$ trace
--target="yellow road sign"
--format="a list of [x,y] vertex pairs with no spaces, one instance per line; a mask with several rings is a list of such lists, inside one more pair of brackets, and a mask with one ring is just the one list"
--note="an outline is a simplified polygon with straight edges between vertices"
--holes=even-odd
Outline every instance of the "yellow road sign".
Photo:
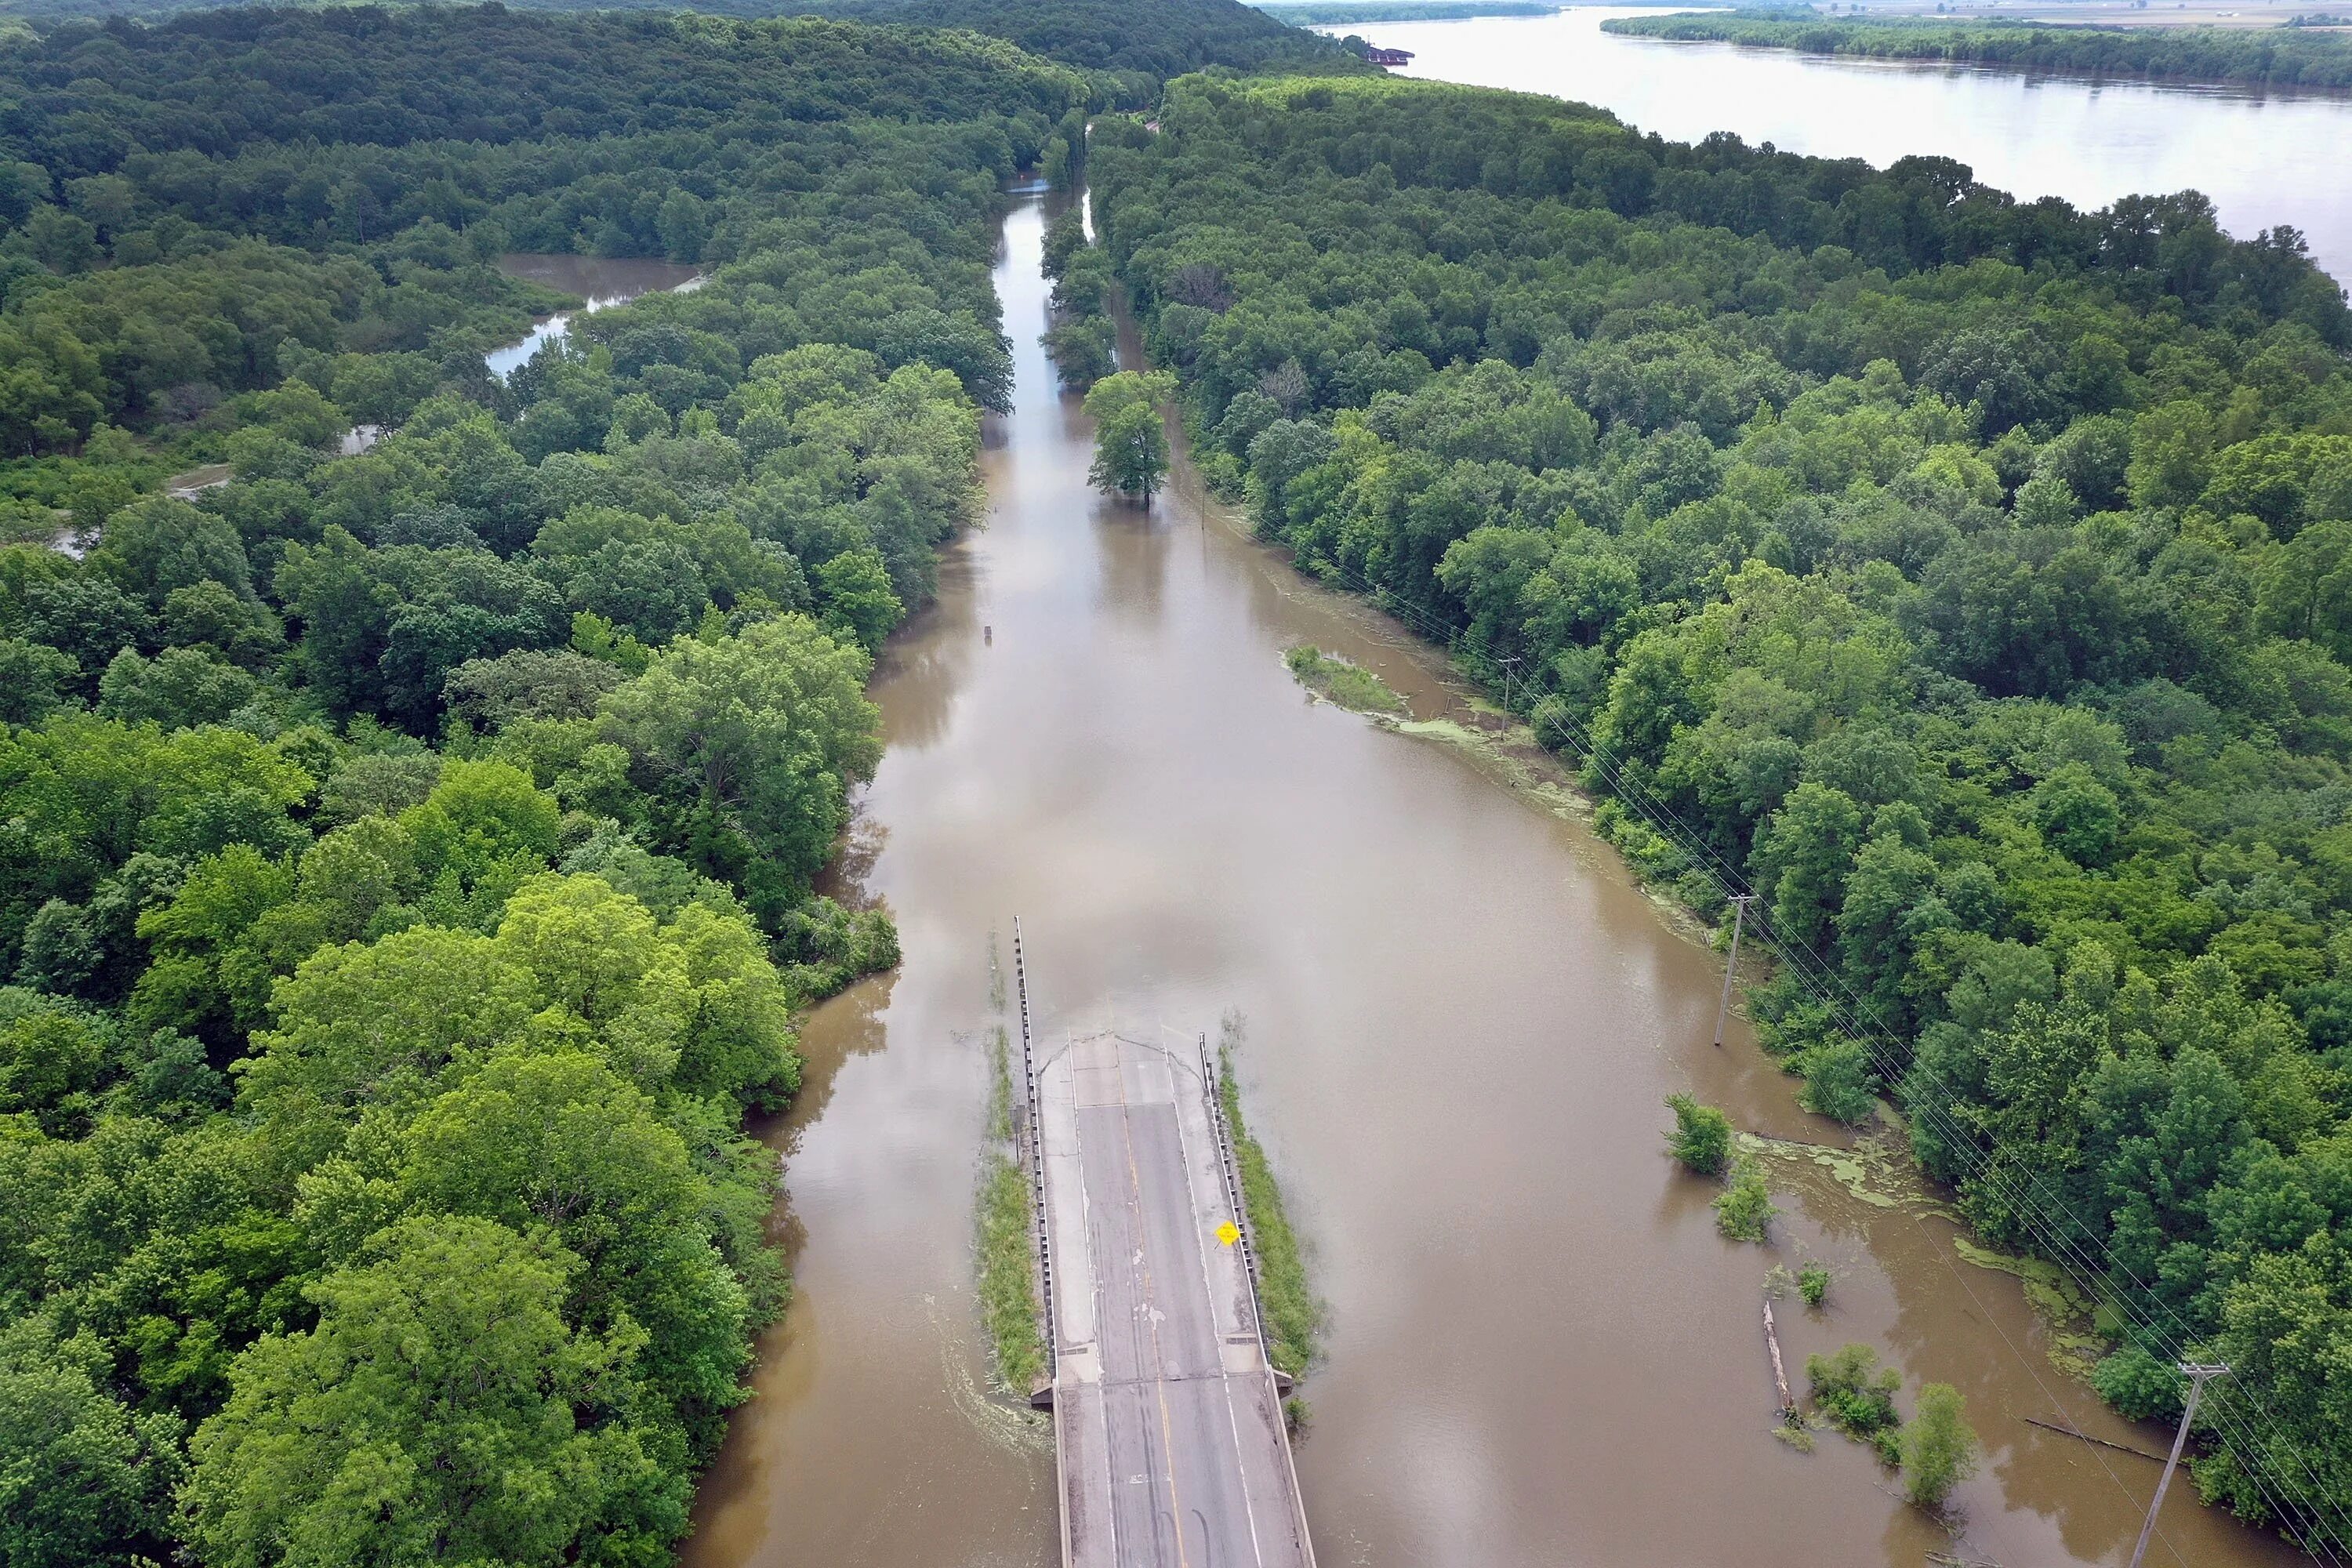
[[1214,1234],[1223,1245],[1230,1247],[1235,1244],[1241,1236],[1240,1228],[1233,1221],[1229,1220],[1221,1225]]

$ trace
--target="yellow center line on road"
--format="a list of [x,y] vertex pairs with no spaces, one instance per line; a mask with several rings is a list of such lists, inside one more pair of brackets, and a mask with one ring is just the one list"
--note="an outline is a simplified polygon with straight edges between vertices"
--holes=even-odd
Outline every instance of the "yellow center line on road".
[[[1150,1325],[1155,1372],[1154,1390],[1159,1407],[1163,1441],[1163,1469],[1169,1490],[1179,1553],[1179,1568],[1191,1568],[1182,1521],[1183,1511],[1173,1467],[1172,1423],[1166,1397],[1167,1380],[1158,1330],[1158,1314],[1152,1304],[1153,1279],[1148,1258],[1148,1247],[1139,1247],[1138,1253],[1147,1260],[1141,1265],[1147,1321]],[[1139,1240],[1148,1243],[1139,1173],[1129,1119],[1122,1065],[1118,1069],[1121,1131],[1130,1187],[1130,1203]]]

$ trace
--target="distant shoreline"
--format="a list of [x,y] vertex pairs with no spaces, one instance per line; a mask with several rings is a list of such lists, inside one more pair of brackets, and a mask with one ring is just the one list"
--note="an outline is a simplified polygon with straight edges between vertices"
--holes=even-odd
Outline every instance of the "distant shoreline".
[[2334,29],[2276,27],[2258,29],[2126,27],[2102,22],[2062,23],[1914,18],[1850,21],[1771,10],[1610,18],[1601,25],[1609,34],[1685,42],[1714,42],[1836,57],[1967,64],[2074,76],[2341,92],[2352,89],[2352,34]]

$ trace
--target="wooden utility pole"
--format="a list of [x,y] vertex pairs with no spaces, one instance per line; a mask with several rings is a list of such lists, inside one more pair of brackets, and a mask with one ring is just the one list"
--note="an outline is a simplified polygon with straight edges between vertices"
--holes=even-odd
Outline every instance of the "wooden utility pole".
[[2178,1370],[2191,1381],[2184,1409],[2169,1455],[2167,1459],[2130,1562],[2130,1568],[2139,1568],[2149,1543],[2168,1483],[2181,1456],[2206,1380],[2230,1372],[2225,1364],[2179,1363]]
[[1731,901],[1735,909],[1735,923],[1713,1042],[1718,1047],[1722,1047],[1726,1022],[1733,987],[1746,909],[1756,896],[1751,894],[1738,894],[1732,897]]

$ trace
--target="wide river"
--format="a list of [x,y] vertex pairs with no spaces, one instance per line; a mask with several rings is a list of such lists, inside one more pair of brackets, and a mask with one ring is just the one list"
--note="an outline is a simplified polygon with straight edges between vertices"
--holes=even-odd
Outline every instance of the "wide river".
[[[972,1197],[984,1124],[990,941],[1022,918],[1041,1037],[1105,1026],[1213,1033],[1228,1009],[1244,1014],[1243,1100],[1286,1185],[1330,1321],[1297,1468],[1322,1563],[1423,1568],[1921,1566],[1929,1551],[2011,1566],[2122,1561],[2157,1466],[2028,1424],[2058,1419],[2141,1448],[2165,1440],[2109,1417],[2050,1364],[2045,1333],[2011,1276],[1966,1262],[1929,1205],[1848,1192],[1822,1151],[1786,1147],[1769,1162],[1785,1216],[1769,1248],[1721,1240],[1701,1184],[1664,1154],[1664,1095],[1687,1089],[1770,1137],[1834,1143],[1743,1030],[1712,1047],[1718,963],[1649,903],[1562,800],[1457,739],[1392,731],[1304,695],[1282,650],[1307,640],[1382,668],[1423,718],[1472,719],[1425,651],[1353,603],[1312,587],[1181,483],[1147,512],[1089,490],[1090,429],[1036,346],[1046,320],[1039,197],[1011,215],[996,279],[1015,347],[1015,408],[989,426],[989,521],[946,552],[940,597],[887,647],[876,680],[888,751],[861,801],[846,884],[897,911],[906,962],[814,1012],[803,1096],[767,1133],[788,1160],[779,1231],[798,1284],[701,1498],[686,1560],[698,1568],[1043,1568],[1058,1555],[1050,1431],[1024,1407],[991,1394],[971,1285]],[[1906,1506],[1868,1453],[1831,1434],[1809,1455],[1778,1441],[1759,1304],[1767,1268],[1815,1258],[1837,1273],[1826,1311],[1780,1304],[1790,1356],[1867,1340],[1906,1376],[1958,1384],[1990,1452],[1958,1498],[1961,1540]],[[2294,1559],[2174,1489],[2151,1563],[2272,1564]]]
[[1405,75],[1538,92],[1601,106],[1643,132],[1687,142],[1721,131],[1806,154],[1863,158],[1881,168],[1907,154],[1942,154],[1969,164],[1980,181],[2028,199],[2054,195],[2089,211],[2122,196],[2196,188],[2212,199],[2224,227],[2242,237],[2282,223],[2304,231],[2315,257],[2338,279],[2352,279],[2352,96],[2057,77],[1967,65],[1836,58],[1782,50],[1615,37],[1599,30],[1604,17],[1648,12],[1583,6],[1548,16],[1349,26],[1376,43],[1416,53]]

